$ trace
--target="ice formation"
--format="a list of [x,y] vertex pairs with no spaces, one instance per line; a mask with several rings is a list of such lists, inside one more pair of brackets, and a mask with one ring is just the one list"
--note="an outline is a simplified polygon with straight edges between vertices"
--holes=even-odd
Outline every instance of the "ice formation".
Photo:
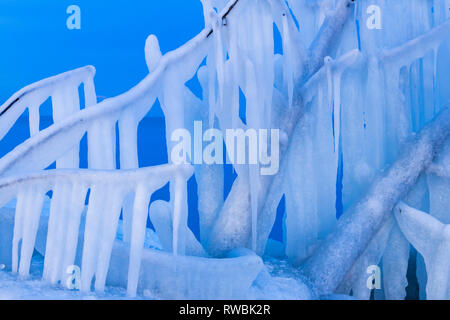
[[[449,274],[445,251],[450,184],[449,153],[450,114],[448,110],[448,77],[443,70],[448,67],[450,23],[444,1],[326,0],[239,0],[223,1],[203,0],[205,29],[182,47],[162,55],[157,36],[151,34],[145,42],[145,58],[149,74],[129,92],[97,103],[93,67],[82,68],[40,81],[19,91],[0,107],[0,138],[4,137],[28,107],[30,138],[0,159],[0,206],[16,199],[13,231],[5,231],[0,247],[0,257],[10,256],[12,272],[28,277],[34,248],[44,255],[43,279],[53,284],[65,281],[67,267],[81,261],[81,291],[90,292],[95,277],[94,289],[102,293],[107,285],[125,286],[130,297],[148,288],[167,298],[212,298],[273,297],[289,286],[301,298],[340,299],[352,293],[354,298],[369,299],[372,292],[367,287],[367,267],[380,265],[385,285],[380,295],[388,299],[404,299],[411,243],[419,254],[415,264],[422,298],[448,298],[447,287],[436,284]],[[181,127],[194,134],[194,120],[224,132],[228,129],[280,129],[280,170],[275,176],[259,176],[259,164],[239,164],[232,167],[237,176],[228,195],[224,198],[225,173],[221,164],[198,164],[196,151],[181,165],[172,162],[160,167],[139,168],[137,138],[139,124],[158,99],[165,117],[168,155],[175,145],[170,135]],[[285,257],[302,274],[289,285],[270,274],[257,254],[274,253]],[[199,242],[188,226],[187,181],[193,174],[196,178],[200,229]],[[283,195],[286,203],[283,225],[283,242],[276,246],[269,238]],[[39,107],[51,96],[54,125],[40,132]],[[368,12],[374,4],[382,11],[382,28],[374,30],[366,26]],[[145,249],[148,214],[156,231],[161,248]],[[79,169],[80,140],[88,134],[88,170]],[[150,203],[152,193],[170,183],[170,200]],[[202,99],[196,96],[185,83],[197,76],[202,89]],[[49,190],[52,194],[48,217],[41,216]],[[80,108],[79,85],[84,85],[85,108]],[[275,54],[276,33],[280,34],[282,53]],[[1,226],[9,225],[8,219],[0,217]],[[43,171],[55,161],[57,169]],[[122,229],[121,240],[116,239],[118,226]],[[121,142],[117,151],[116,134]],[[440,250],[430,252],[429,246]]]
[[[95,274],[95,289],[101,293],[104,289],[112,248],[116,235],[117,225],[125,196],[130,193],[135,193],[130,244],[130,261],[128,271],[128,294],[132,296],[136,294],[148,213],[148,206],[152,193],[171,181],[176,185],[174,197],[176,203],[186,192],[186,181],[192,174],[192,169],[188,167],[164,166],[138,170],[123,170],[113,174],[106,171],[87,172],[81,171],[66,171],[36,174],[27,177],[23,191],[17,178],[9,178],[2,182],[2,201],[7,202],[12,198],[17,197],[12,256],[12,271],[24,277],[28,275],[45,193],[52,189],[53,193],[48,224],[48,233],[46,244],[43,278],[53,284],[63,281],[68,266],[74,265],[78,239],[78,234],[81,214],[84,210],[87,191],[90,190],[89,201],[86,217],[82,257],[81,291],[90,291],[92,280]],[[181,206],[175,205],[173,211],[173,242],[174,251],[184,251],[184,244],[176,231],[187,227],[183,225]],[[21,248],[19,256],[19,242],[21,242]],[[108,201],[106,197],[111,197],[112,201]]]
[[402,231],[411,243],[424,257],[427,268],[427,285],[426,289],[427,299],[432,300],[445,300],[449,299],[448,275],[448,257],[449,235],[449,226],[445,224],[428,214],[410,207],[403,203],[397,206],[395,213],[396,218]]

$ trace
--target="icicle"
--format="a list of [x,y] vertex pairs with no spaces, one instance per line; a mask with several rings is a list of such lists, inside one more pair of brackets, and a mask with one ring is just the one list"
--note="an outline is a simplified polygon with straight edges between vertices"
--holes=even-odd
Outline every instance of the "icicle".
[[14,229],[14,234],[12,248],[12,272],[16,274],[18,270],[19,254],[19,243],[23,235],[23,223],[25,212],[26,214],[27,197],[26,193],[22,193],[18,195],[17,200],[15,216]]
[[88,292],[91,290],[91,283],[96,271],[97,265],[98,248],[100,244],[100,223],[102,223],[101,214],[104,209],[104,205],[109,202],[106,191],[109,189],[105,186],[100,185],[96,185],[91,188],[89,199],[89,204],[86,219],[84,241],[82,258],[81,277],[81,291]]
[[[318,232],[318,237],[321,239],[325,238],[332,230],[336,222],[336,178],[338,170],[339,158],[339,154],[334,152],[333,129],[333,124],[330,120],[330,116],[332,112],[332,107],[326,101],[326,84],[323,80],[318,86],[316,102],[313,102],[314,108],[312,112],[316,120],[315,127],[312,132],[311,139],[314,145],[314,157],[312,161],[315,163],[313,172],[309,173],[315,175],[315,179],[321,182],[320,186],[316,185],[318,194],[317,209],[317,213],[319,221]],[[299,184],[303,184],[303,181],[299,181]]]
[[[263,56],[261,64],[261,73],[264,86],[261,88],[264,95],[263,105],[265,112],[265,121],[264,128],[270,128],[272,117],[272,113],[271,115],[275,75],[274,67],[274,43],[273,24],[274,24],[271,10],[268,2],[264,0],[260,0],[259,7],[261,11],[260,14],[260,23],[262,42],[264,46],[263,49]],[[254,28],[258,29],[258,24],[256,24]]]
[[327,98],[328,96],[328,102],[330,106],[332,106],[333,100],[333,86],[332,67],[331,65],[332,59],[331,57],[325,57],[324,62],[327,78],[328,89],[328,93]]
[[207,60],[207,67],[209,80],[208,83],[208,94],[209,116],[209,126],[212,127],[214,120],[215,114],[218,110],[215,110],[217,98],[216,97],[216,79],[217,75],[215,63],[216,59],[215,54],[216,53],[212,52],[208,55]]
[[235,128],[239,127],[239,86],[244,90],[245,84],[245,80],[240,77],[241,71],[245,66],[241,59],[249,59],[253,64],[255,69],[257,86],[261,89],[259,97],[259,107],[264,120],[263,123],[266,127],[270,127],[272,100],[275,76],[274,65],[273,20],[272,13],[268,4],[265,0],[259,0],[254,3],[244,6],[233,15],[229,17],[230,20],[228,24],[229,28],[229,53],[233,78],[232,91],[233,89],[232,108],[232,126]]
[[[258,109],[258,97],[259,91],[257,87],[257,80],[254,65],[249,61],[247,61],[246,68],[246,73],[247,77],[246,82],[247,116],[247,122],[249,127],[255,130],[262,129],[261,124],[262,124],[261,113]],[[251,163],[253,155],[251,153],[258,151],[252,148],[249,141],[249,153],[248,157],[249,161],[249,178],[252,219],[252,240],[251,244],[254,252],[257,248],[257,227],[258,205],[260,186],[260,167],[258,163]]]
[[66,250],[65,241],[61,240],[65,237],[68,224],[69,213],[71,209],[70,205],[71,205],[67,199],[70,199],[72,191],[72,186],[66,185],[63,192],[59,194],[61,198],[59,206],[51,212],[55,218],[55,229],[51,232],[53,232],[52,245],[52,258],[49,264],[50,274],[48,279],[51,284],[56,284],[62,279],[62,275],[65,270],[63,270],[63,263],[64,251]]
[[283,60],[284,64],[283,71],[285,85],[288,91],[288,95],[289,107],[292,107],[294,90],[294,69],[295,69],[293,61],[294,57],[291,46],[291,43],[288,23],[287,18],[287,13],[283,13],[282,21],[283,31]]
[[433,50],[433,107],[434,114],[435,116],[438,112],[439,100],[439,91],[437,76],[437,68],[438,60],[439,46],[436,46]]
[[325,57],[325,67],[327,72],[328,90],[328,99],[330,107],[333,111],[333,130],[334,152],[338,153],[339,149],[340,133],[341,109],[340,94],[340,84],[341,76],[340,72],[333,72],[332,59],[329,57]]
[[[217,108],[222,109],[223,100],[224,70],[224,54],[222,34],[222,24],[217,14],[214,10],[210,0],[202,0],[205,23],[205,27],[211,27],[213,31],[213,37],[214,45],[207,58],[207,64],[209,75],[209,126],[211,129],[214,125],[214,121]],[[218,84],[218,97],[216,97],[216,79]]]
[[94,84],[93,77],[89,76],[86,81],[85,79],[84,86],[85,106],[85,107],[89,107],[93,106],[97,104],[97,98]]
[[[274,74],[273,43],[273,20],[268,18],[268,10],[266,1],[261,1],[257,1],[257,5],[253,6],[247,7],[247,33],[246,37],[248,42],[246,48],[248,58],[254,65],[256,75],[255,76],[256,82],[259,89],[260,101],[260,107],[264,113],[265,119],[263,123],[270,124],[270,114],[269,110],[271,106],[271,99],[273,91]],[[270,19],[270,31],[267,26]]]
[[239,51],[240,49],[239,44],[240,32],[242,32],[241,22],[239,12],[236,12],[237,16],[230,16],[228,28],[229,28],[229,51],[228,53],[230,57],[231,66],[232,80],[231,88],[232,92],[231,109],[231,113],[229,116],[226,112],[225,115],[231,118],[230,124],[227,125],[234,128],[238,128],[238,123],[240,123],[239,114],[239,87],[242,83],[242,79],[240,75],[240,71],[242,63],[242,57]]
[[390,66],[389,69],[385,66],[384,70],[385,80],[384,78],[387,103],[385,121],[386,128],[391,128],[391,130],[386,130],[385,138],[386,144],[391,147],[386,150],[386,163],[392,163],[397,156],[398,151],[401,144],[411,130],[410,129],[411,122],[408,116],[409,110],[406,105],[399,87],[400,75],[400,67]]
[[[130,112],[123,114],[119,121],[120,151],[120,169],[133,169],[139,167],[137,143],[138,122],[133,113]],[[133,194],[129,194],[125,199],[123,205],[123,231],[124,233],[123,238],[124,242],[129,242],[131,237],[131,227],[133,204]]]
[[73,184],[58,184],[54,187],[51,205],[44,266],[44,279],[55,285],[58,281],[64,282],[68,276],[66,272],[68,267],[74,265],[77,246],[78,244],[78,236],[81,214],[85,206],[86,188],[81,184],[77,183]]
[[130,254],[128,272],[127,294],[131,297],[137,296],[136,295],[138,284],[143,247],[145,238],[146,222],[148,215],[148,205],[150,200],[151,194],[147,187],[141,184],[136,187],[133,213],[132,226],[132,234],[130,248]]
[[52,197],[48,227],[46,247],[44,264],[43,279],[55,285],[59,279],[62,262],[62,252],[64,246],[61,240],[65,234],[66,217],[69,205],[67,198],[70,197],[71,191],[70,185],[67,183],[59,183],[53,189],[53,193]]
[[337,72],[333,74],[333,104],[334,126],[334,139],[335,153],[338,153],[340,149],[341,127],[341,74]]
[[39,105],[31,105],[29,108],[29,119],[30,133],[30,137],[32,137],[38,133],[39,131],[40,118],[39,109]]

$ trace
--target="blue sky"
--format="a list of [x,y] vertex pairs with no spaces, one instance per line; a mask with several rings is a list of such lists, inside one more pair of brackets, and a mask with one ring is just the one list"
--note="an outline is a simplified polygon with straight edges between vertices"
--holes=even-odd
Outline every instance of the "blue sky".
[[[158,36],[163,53],[176,48],[190,39],[202,30],[204,24],[201,0],[76,0],[0,0],[0,37],[2,44],[0,51],[0,104],[16,91],[26,85],[46,77],[89,64],[94,65],[97,70],[96,81],[97,95],[107,97],[112,97],[124,92],[139,82],[148,73],[145,62],[144,47],[146,38],[150,33]],[[78,5],[81,9],[81,30],[69,30],[66,26],[66,21],[69,16],[66,12],[68,5]]]

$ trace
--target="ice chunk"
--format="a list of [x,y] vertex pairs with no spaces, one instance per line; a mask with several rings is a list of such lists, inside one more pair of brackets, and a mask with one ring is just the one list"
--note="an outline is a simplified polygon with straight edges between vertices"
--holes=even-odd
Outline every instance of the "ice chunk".
[[[142,253],[142,267],[139,276],[138,293],[146,290],[157,293],[158,298],[165,299],[245,299],[252,284],[264,266],[261,258],[248,252],[235,257],[219,259],[185,256],[175,256],[170,253],[145,248]],[[111,259],[111,266],[108,276],[108,283],[113,286],[123,286],[126,282],[125,272],[129,253],[128,246],[120,242],[116,241]]]

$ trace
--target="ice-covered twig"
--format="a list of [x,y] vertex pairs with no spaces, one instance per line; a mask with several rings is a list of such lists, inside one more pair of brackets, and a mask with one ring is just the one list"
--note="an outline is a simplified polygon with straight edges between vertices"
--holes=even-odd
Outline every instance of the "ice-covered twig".
[[414,61],[424,56],[428,51],[432,50],[436,51],[445,40],[450,38],[450,20],[447,21],[429,31],[429,32],[405,43],[404,45],[388,50],[382,54],[381,58],[383,62],[389,65],[395,64],[408,65]]
[[22,99],[23,99],[28,95],[36,91],[41,90],[45,91],[40,94],[50,96],[52,91],[58,86],[67,81],[81,83],[88,76],[94,77],[95,73],[95,68],[92,66],[87,66],[73,70],[54,76],[41,80],[25,87],[21,89],[10,97],[4,104],[0,106],[0,116],[2,116],[10,109]]
[[[426,34],[408,42],[404,45],[387,51],[380,57],[389,67],[389,63],[398,63],[405,64],[420,57],[425,53],[432,49],[437,50],[438,46],[445,40],[445,35],[450,25],[446,22]],[[263,212],[260,216],[259,228],[260,232],[259,252],[263,252],[265,244],[269,234],[275,218],[276,209],[283,194],[282,188],[283,182],[283,171],[286,164],[282,161],[280,167],[280,174],[276,176],[268,194]],[[303,103],[309,102],[313,97],[316,92],[315,88],[318,82],[324,80],[326,76],[326,68],[322,67],[307,80],[305,84],[297,84],[297,98],[297,103],[303,99]],[[354,50],[333,61],[330,65],[333,69],[333,73],[340,73],[347,68],[360,65],[365,59],[359,50]],[[316,42],[320,44],[319,37],[327,38],[328,32],[324,26],[323,35],[318,34]],[[285,120],[280,122],[284,124],[288,123],[296,116],[290,115]],[[314,50],[321,52],[320,45]],[[310,52],[314,51],[312,44]]]
[[[97,291],[103,291],[109,266],[111,252],[124,199],[130,193],[135,194],[130,247],[130,255],[128,273],[128,295],[135,296],[137,288],[150,199],[153,192],[170,182],[175,184],[174,201],[172,220],[174,250],[184,251],[182,240],[177,231],[187,227],[183,222],[182,206],[176,204],[186,196],[186,182],[193,173],[193,168],[188,165],[166,165],[142,169],[113,171],[74,170],[52,170],[15,177],[9,177],[0,181],[0,204],[4,204],[17,196],[13,244],[13,272],[19,271],[20,275],[28,276],[44,196],[49,190],[53,191],[48,228],[43,278],[51,283],[56,283],[60,280],[65,280],[64,275],[67,267],[74,264],[81,215],[84,209],[87,191],[90,190],[89,203],[86,220],[82,261],[81,290],[90,291],[92,278],[96,275],[95,287]],[[21,240],[22,244],[19,266],[19,244]]]
[[364,251],[371,240],[378,231],[386,215],[390,214],[395,206],[407,193],[417,180],[419,176],[431,163],[450,134],[450,109],[445,109],[411,141],[405,146],[402,154],[386,173],[379,177],[373,185],[367,195],[359,202],[345,213],[338,222],[334,231],[321,245],[311,258],[305,264],[302,269],[304,275],[308,280],[312,289],[321,294],[333,292],[337,287],[358,258]]

